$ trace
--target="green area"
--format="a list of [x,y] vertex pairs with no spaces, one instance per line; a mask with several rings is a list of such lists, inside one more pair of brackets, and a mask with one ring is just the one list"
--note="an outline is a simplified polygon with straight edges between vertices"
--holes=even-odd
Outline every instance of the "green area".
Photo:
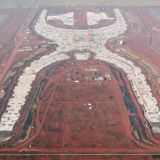
[[26,63],[31,60],[34,56],[32,55],[30,56],[29,56],[25,58],[21,61],[17,62],[8,72],[3,80],[2,84],[3,83],[4,84],[8,79],[12,79],[10,78],[15,75],[17,71],[18,68],[21,67]]

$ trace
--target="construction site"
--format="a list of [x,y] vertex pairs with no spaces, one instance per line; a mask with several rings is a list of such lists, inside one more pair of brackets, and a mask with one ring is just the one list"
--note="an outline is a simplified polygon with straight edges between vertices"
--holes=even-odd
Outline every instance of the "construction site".
[[[72,5],[64,6],[36,6],[31,9],[0,9],[0,124],[0,154],[8,156],[0,156],[0,159],[29,159],[48,159],[65,160],[86,160],[94,159],[96,160],[111,159],[115,160],[120,159],[125,160],[129,159],[134,160],[143,159],[148,160],[159,159],[160,135],[160,22],[160,12],[157,7],[115,7],[90,5],[84,6],[76,6]],[[135,155],[130,159],[129,154]],[[144,155],[149,154],[140,158],[138,155]]]

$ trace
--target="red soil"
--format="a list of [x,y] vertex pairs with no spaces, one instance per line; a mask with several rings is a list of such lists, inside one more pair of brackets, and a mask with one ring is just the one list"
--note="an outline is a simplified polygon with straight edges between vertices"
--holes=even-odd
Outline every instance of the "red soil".
[[[37,125],[31,129],[29,137],[26,141],[14,148],[8,148],[7,151],[24,151],[42,153],[114,153],[123,152],[136,153],[138,152],[143,153],[152,152],[153,150],[142,149],[144,144],[137,143],[141,146],[138,147],[134,137],[132,135],[132,129],[129,120],[129,114],[123,101],[119,86],[112,74],[112,81],[97,82],[91,79],[92,74],[86,73],[85,68],[98,68],[101,73],[110,72],[110,70],[102,63],[95,61],[89,61],[87,62],[78,62],[68,65],[68,67],[61,67],[55,70],[55,71],[51,77],[47,77],[48,81],[41,95],[42,99],[37,103],[36,114],[33,124]],[[141,29],[141,31],[129,36],[125,43],[125,46],[136,54],[141,58],[146,60],[150,63],[155,65],[160,66],[160,58],[149,46],[148,41],[148,37],[145,30]],[[97,160],[104,159],[120,159],[124,160],[129,159],[133,160],[144,159],[149,160],[153,158],[151,156],[147,157],[143,156],[143,157],[136,156],[132,157],[124,156],[112,156],[108,157],[102,156],[68,156],[55,157],[49,156],[44,156],[38,157],[34,156],[30,156],[29,159],[69,159],[88,160],[93,159]],[[30,45],[29,40],[33,40],[33,44],[39,43],[37,39],[31,36],[28,41],[23,41],[17,45],[17,49],[24,45]],[[71,79],[71,75],[76,71],[80,71],[80,83],[74,83]],[[137,16],[139,20],[143,19],[147,25],[154,22],[147,21],[147,17],[142,14],[140,10],[135,10],[138,14]],[[11,59],[8,63],[6,72],[15,59],[16,51],[15,49],[11,58]],[[152,43],[157,48],[158,35],[157,38],[153,39]],[[21,41],[24,34],[22,31],[19,34]],[[93,108],[89,110],[89,105],[86,104],[91,102]],[[81,18],[79,21],[86,23],[86,20]],[[12,159],[20,159],[23,157],[12,157]],[[158,149],[155,146],[154,151],[158,153]],[[135,97],[132,93],[132,97],[135,102]],[[128,87],[130,83],[126,80]],[[6,158],[10,159],[10,157],[8,156],[2,158]],[[23,156],[26,160],[28,157]],[[65,11],[69,11],[67,7]],[[90,78],[86,80],[84,77]],[[151,34],[154,36],[155,32]],[[132,92],[131,90],[129,87],[129,91]],[[16,58],[22,58],[21,56]],[[6,151],[3,148],[2,151]],[[93,6],[92,10],[94,10]],[[151,19],[149,15],[149,19]]]
[[[60,21],[58,20],[48,21],[49,24],[52,25],[63,28],[69,28],[73,29],[74,28],[79,29],[96,28],[102,27],[113,24],[116,21],[114,20],[100,20],[97,24],[90,26],[88,26],[87,21],[87,11],[95,12],[99,13],[101,10],[100,10],[95,7],[84,7],[80,6],[82,7],[77,7],[76,9],[72,7],[61,7],[59,10],[57,9],[53,11],[52,9],[49,9],[49,11],[48,15],[53,15],[62,14],[68,12],[74,12],[74,24],[73,26],[65,25]],[[115,17],[115,13],[113,13],[113,11],[108,9],[108,8],[105,7],[102,9],[102,12],[106,12],[110,17]],[[107,10],[107,13],[106,11]]]
[[[156,39],[160,37],[159,35],[160,33],[157,33],[156,31],[156,35],[155,37],[155,32],[153,29],[154,26],[158,26],[157,25],[159,22],[157,20],[155,24],[155,20],[153,16],[146,8],[141,8],[139,9],[135,9],[135,14],[136,16],[139,20],[140,21],[136,23],[141,26],[141,30],[135,33],[130,35],[127,39],[125,45],[128,49],[132,49],[130,50],[139,57],[143,59],[148,61],[149,63],[158,67],[160,67],[160,55],[159,55],[152,49],[159,50],[159,49],[157,45],[157,42],[158,44],[160,39]],[[150,42],[150,37],[151,39],[151,45]],[[151,48],[152,46],[153,48],[153,49]]]
[[[108,156],[102,155],[103,156],[98,155],[100,156],[92,155],[89,156],[85,155],[74,155],[76,156],[68,155],[63,156],[57,155],[30,155],[26,156],[28,155],[8,156],[10,155],[6,156],[0,157],[0,160],[23,160],[21,159],[26,160],[153,160],[152,156],[144,156],[146,155],[136,156],[133,155],[129,156],[121,155],[117,156],[112,155]],[[158,160],[158,158],[155,158],[155,160]]]
[[[131,133],[131,127],[129,123],[129,118],[126,110],[124,114],[124,111],[126,108],[120,96],[119,98],[120,93],[119,86],[115,82],[114,76],[111,81],[97,82],[93,80],[85,80],[81,83],[77,84],[73,82],[64,82],[70,73],[74,68],[81,73],[79,74],[85,75],[85,69],[92,67],[99,68],[102,75],[106,70],[105,65],[94,62],[94,65],[89,62],[85,64],[80,63],[81,67],[74,63],[74,64],[67,67],[63,68],[63,75],[61,71],[61,68],[56,70],[54,74],[50,77],[46,88],[49,89],[47,86],[52,87],[52,93],[49,94],[47,98],[44,96],[48,94],[48,92],[45,88],[43,92],[44,97],[45,98],[41,100],[38,108],[35,120],[38,124],[36,128],[32,129],[30,138],[25,142],[21,144],[18,148],[26,150],[30,144],[33,146],[31,150],[39,151],[68,153],[69,151],[73,151],[75,153],[79,152],[86,153],[103,153],[110,150],[110,151],[118,149],[124,150],[131,149],[135,149],[138,147],[133,143],[134,139]],[[93,108],[89,109],[88,103],[92,104]]]

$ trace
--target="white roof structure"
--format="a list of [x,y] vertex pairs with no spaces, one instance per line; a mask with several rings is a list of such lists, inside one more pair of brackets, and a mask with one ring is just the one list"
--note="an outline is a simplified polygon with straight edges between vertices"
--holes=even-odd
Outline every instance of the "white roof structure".
[[69,12],[64,14],[59,15],[47,16],[47,20],[59,20],[63,22],[63,24],[68,25],[74,25],[74,17],[72,16],[74,16],[73,12]]
[[[35,31],[42,36],[51,40],[53,40],[62,46],[63,46],[63,52],[68,52],[75,49],[87,49],[94,52],[98,49],[98,47],[104,46],[105,42],[111,38],[116,37],[121,34],[123,34],[126,29],[127,29],[127,26],[124,22],[123,24],[124,19],[122,15],[118,9],[115,9],[116,18],[116,22],[113,24],[112,25],[96,29],[78,30],[80,29],[67,29],[61,28],[54,26],[52,26],[46,23],[45,19],[47,15],[47,10],[43,10],[35,26]],[[86,34],[90,36],[90,38],[86,38]]]
[[87,12],[87,21],[88,25],[95,25],[99,23],[99,21],[104,20],[112,20],[116,18],[112,18],[108,17],[106,13],[104,12],[97,12],[99,13],[91,12]]
[[[45,19],[47,12],[47,10],[42,11],[42,13],[34,29],[38,32],[37,33],[49,39],[54,40],[61,46],[63,47],[63,52],[68,51],[76,49],[80,49],[82,50],[84,49],[95,52],[97,53],[96,58],[97,59],[108,62],[113,64],[124,71],[126,74],[130,82],[131,82],[132,88],[136,96],[139,103],[142,107],[144,111],[144,114],[146,118],[150,124],[157,122],[160,122],[160,111],[158,106],[157,101],[153,95],[150,87],[147,83],[144,75],[139,67],[135,66],[133,62],[122,57],[115,53],[113,53],[107,50],[104,46],[107,40],[118,36],[122,34],[127,30],[127,26],[123,17],[119,9],[115,9],[116,21],[115,23],[109,26],[104,27],[96,29],[80,30],[74,29],[64,29],[52,26],[50,26],[46,24]],[[98,17],[96,14],[98,13],[92,13],[88,12],[88,22],[93,24],[93,20],[93,19],[97,19],[95,21],[99,21],[100,17],[104,17],[104,13],[101,13]],[[76,36],[75,41],[69,41],[68,37],[72,34],[75,38]],[[90,38],[84,38],[86,34],[90,34]]]
[[[150,87],[147,83],[144,75],[139,67],[135,66],[133,62],[115,53],[108,51],[105,47],[106,41],[110,39],[118,36],[122,34],[127,30],[127,26],[123,17],[119,9],[115,9],[116,21],[115,23],[109,26],[104,27],[96,29],[88,29],[84,30],[72,29],[68,29],[60,28],[47,24],[45,19],[47,15],[47,10],[43,10],[35,26],[35,31],[40,35],[45,37],[58,43],[58,47],[57,51],[44,56],[39,59],[32,62],[29,66],[24,69],[22,75],[19,77],[17,85],[14,89],[13,94],[9,100],[6,110],[1,118],[0,125],[0,131],[12,131],[15,124],[19,118],[20,114],[19,113],[24,105],[32,87],[32,84],[36,78],[36,74],[42,69],[47,66],[57,61],[61,61],[70,58],[64,53],[75,50],[82,50],[80,51],[88,50],[90,53],[95,52],[95,59],[111,63],[125,72],[132,86],[132,88],[139,103],[142,107],[144,111],[144,115],[150,124],[155,123],[160,123],[160,111],[158,106],[157,101],[153,95]],[[75,53],[77,59],[88,59],[88,53],[84,51],[84,55]],[[86,35],[89,35],[89,38],[86,38]],[[153,128],[152,128],[154,133],[154,126]],[[156,127],[156,132],[158,130]]]
[[6,111],[3,114],[0,120],[0,131],[12,131],[15,124],[19,118],[20,116],[20,112],[25,103],[28,96],[31,90],[32,86],[32,84],[36,78],[36,74],[42,69],[47,66],[55,62],[64,60],[69,58],[68,56],[63,54],[59,54],[59,53],[58,49],[57,51],[49,54],[42,57],[38,60],[36,60],[29,65],[31,66],[26,67],[21,75],[18,80],[18,82],[9,101],[7,105]]
[[84,52],[80,53],[82,52],[77,52],[74,54],[77,60],[88,60],[88,58],[89,58],[91,53],[87,52]]

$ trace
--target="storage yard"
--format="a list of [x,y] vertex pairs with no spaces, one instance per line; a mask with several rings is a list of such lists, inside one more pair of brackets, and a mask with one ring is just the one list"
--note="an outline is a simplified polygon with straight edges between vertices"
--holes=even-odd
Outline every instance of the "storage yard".
[[[76,7],[74,6],[54,6],[39,9],[29,10],[25,9],[18,20],[13,15],[12,22],[11,20],[10,10],[0,11],[0,25],[3,29],[0,32],[1,37],[8,34],[5,38],[0,38],[1,64],[0,81],[1,79],[0,90],[0,153],[17,153],[56,154],[112,154],[123,153],[134,154],[159,153],[160,139],[160,71],[159,25],[160,24],[158,11],[154,11],[155,7],[119,7],[97,6]],[[14,26],[8,33],[9,23]],[[153,159],[158,157],[151,155],[148,159]],[[23,11],[15,11],[15,15]],[[66,159],[69,157],[61,157],[61,159]],[[118,157],[110,157],[110,159],[115,159]],[[14,24],[18,23],[18,27]],[[120,157],[124,159],[128,157]],[[14,34],[16,30],[16,37]],[[75,158],[74,156],[69,159]]]

